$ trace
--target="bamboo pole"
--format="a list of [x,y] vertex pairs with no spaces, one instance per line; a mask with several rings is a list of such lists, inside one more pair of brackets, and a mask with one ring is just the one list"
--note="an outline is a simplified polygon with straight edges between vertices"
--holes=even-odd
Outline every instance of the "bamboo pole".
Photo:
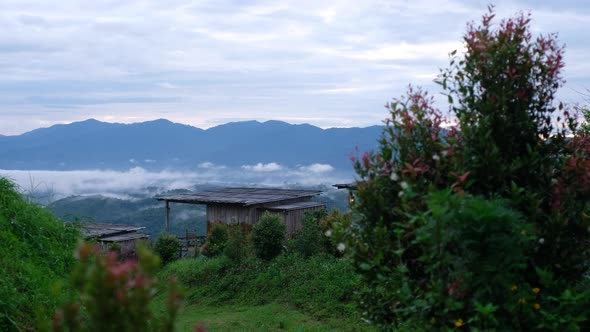
[[166,225],[166,233],[169,234],[170,222],[169,216],[170,210],[169,201],[166,201],[166,221],[165,219]]

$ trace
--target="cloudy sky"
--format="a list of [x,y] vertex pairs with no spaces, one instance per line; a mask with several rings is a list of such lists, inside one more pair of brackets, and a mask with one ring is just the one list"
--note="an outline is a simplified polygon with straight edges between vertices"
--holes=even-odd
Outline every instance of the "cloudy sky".
[[[1,0],[0,5],[0,135],[18,134],[35,128],[93,118],[104,121],[129,123],[161,118],[205,128],[231,121],[276,119],[294,123],[306,122],[322,127],[366,126],[379,123],[386,115],[385,102],[403,93],[408,83],[424,86],[435,93],[440,91],[432,82],[440,68],[447,66],[449,52],[460,47],[466,22],[480,18],[489,1],[458,0],[320,1],[291,0],[281,1],[213,0],[209,1],[154,0],[54,1]],[[590,11],[585,0],[550,0],[524,1],[496,1],[498,16],[506,17],[520,9],[533,12],[533,30],[538,33],[559,32],[561,41],[566,44],[566,84],[559,97],[566,102],[582,102],[585,98],[579,93],[590,87],[590,48]]]

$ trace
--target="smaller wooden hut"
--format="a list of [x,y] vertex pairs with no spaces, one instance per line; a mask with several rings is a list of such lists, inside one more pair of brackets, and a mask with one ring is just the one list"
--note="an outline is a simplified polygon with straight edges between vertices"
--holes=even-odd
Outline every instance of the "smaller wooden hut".
[[120,256],[125,258],[135,256],[137,242],[141,240],[149,240],[149,235],[138,232],[146,227],[140,227],[127,225],[117,224],[91,223],[84,223],[82,226],[82,233],[86,240],[94,240],[99,244],[100,250],[107,251],[112,244],[117,244],[120,248]]
[[319,202],[308,201],[306,202],[299,202],[287,204],[272,206],[267,207],[266,210],[273,213],[280,215],[287,228],[287,234],[291,235],[294,234],[302,228],[302,223],[305,213],[325,209],[327,204]]
[[250,229],[260,218],[265,211],[273,212],[281,215],[287,227],[288,235],[292,235],[302,227],[303,214],[325,208],[325,203],[312,201],[313,196],[321,195],[322,191],[312,190],[303,190],[260,188],[223,188],[225,189],[214,190],[195,193],[156,197],[157,199],[166,203],[166,229],[169,230],[169,203],[207,204],[207,233],[213,223],[238,224],[243,225],[245,229]]

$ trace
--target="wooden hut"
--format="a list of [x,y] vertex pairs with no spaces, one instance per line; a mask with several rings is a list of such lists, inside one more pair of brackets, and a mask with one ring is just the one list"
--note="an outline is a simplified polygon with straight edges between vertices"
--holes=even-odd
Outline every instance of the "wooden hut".
[[303,215],[307,212],[325,208],[325,203],[310,201],[314,197],[323,192],[315,190],[298,190],[255,188],[223,188],[225,189],[206,191],[197,193],[162,196],[156,199],[166,202],[166,229],[169,230],[169,203],[206,204],[207,230],[208,233],[212,223],[238,224],[243,225],[245,229],[250,229],[260,218],[265,211],[270,211],[281,215],[287,226],[288,235],[292,235],[302,227]]
[[146,227],[140,227],[127,225],[117,224],[91,223],[84,223],[81,228],[83,236],[88,240],[94,240],[98,243],[101,250],[105,251],[109,249],[109,245],[115,243],[120,246],[120,253],[121,257],[134,257],[136,249],[137,241],[144,240],[149,240],[149,235],[138,232]]

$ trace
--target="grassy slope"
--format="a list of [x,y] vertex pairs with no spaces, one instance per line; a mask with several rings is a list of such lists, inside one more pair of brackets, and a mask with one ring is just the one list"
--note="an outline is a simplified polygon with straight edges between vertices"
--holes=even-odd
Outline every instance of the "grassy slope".
[[179,331],[194,331],[195,322],[202,323],[210,332],[225,331],[371,331],[368,326],[362,325],[358,322],[351,319],[341,318],[329,318],[319,319],[309,314],[304,313],[286,305],[273,303],[259,306],[243,305],[207,306],[191,305],[183,309],[177,321]]
[[180,312],[179,325],[181,331],[191,330],[195,322],[204,321],[211,331],[358,331],[371,329],[359,320],[359,316],[351,300],[354,292],[359,286],[359,279],[353,272],[349,261],[332,257],[315,256],[307,260],[295,255],[283,255],[268,263],[252,259],[240,264],[233,264],[223,257],[212,259],[187,259],[175,262],[165,267],[160,277],[176,276],[186,290],[186,307]]
[[73,252],[79,235],[76,229],[70,225],[65,225],[44,209],[25,200],[16,190],[13,184],[5,178],[0,178],[0,331],[11,331],[21,329],[31,328],[37,319],[44,319],[67,294],[56,289],[57,284],[63,283],[74,261]]

